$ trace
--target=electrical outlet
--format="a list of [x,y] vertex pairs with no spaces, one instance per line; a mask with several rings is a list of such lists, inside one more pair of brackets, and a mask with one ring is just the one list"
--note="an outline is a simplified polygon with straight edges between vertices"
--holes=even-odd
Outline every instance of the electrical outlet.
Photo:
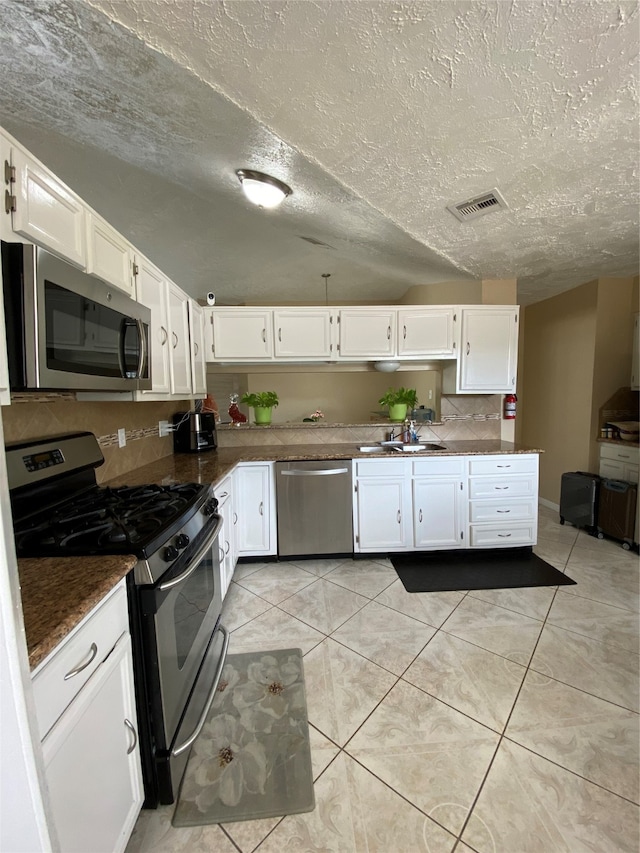
[[433,391],[430,389],[428,392],[428,400],[431,401],[433,396]]
[[118,446],[121,448],[126,445],[126,430],[123,428],[118,429]]
[[165,437],[171,434],[172,430],[168,421],[166,420],[162,420],[158,422],[158,432],[160,437]]

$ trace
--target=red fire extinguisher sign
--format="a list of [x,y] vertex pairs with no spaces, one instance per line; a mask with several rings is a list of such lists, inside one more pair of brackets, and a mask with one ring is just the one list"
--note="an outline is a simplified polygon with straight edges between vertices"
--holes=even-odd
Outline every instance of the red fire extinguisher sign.
[[514,394],[507,394],[504,398],[504,419],[516,419],[516,410],[517,396]]

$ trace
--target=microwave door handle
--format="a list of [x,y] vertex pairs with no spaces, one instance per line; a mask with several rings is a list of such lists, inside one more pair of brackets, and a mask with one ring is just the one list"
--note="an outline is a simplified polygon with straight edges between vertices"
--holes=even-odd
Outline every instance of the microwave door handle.
[[126,373],[125,366],[126,362],[125,357],[125,351],[126,331],[131,322],[129,318],[124,317],[121,322],[120,327],[120,331],[118,351],[118,358],[121,377],[126,379]]
[[136,322],[138,330],[139,344],[140,349],[137,378],[143,378],[146,365],[147,344],[143,320],[137,320]]

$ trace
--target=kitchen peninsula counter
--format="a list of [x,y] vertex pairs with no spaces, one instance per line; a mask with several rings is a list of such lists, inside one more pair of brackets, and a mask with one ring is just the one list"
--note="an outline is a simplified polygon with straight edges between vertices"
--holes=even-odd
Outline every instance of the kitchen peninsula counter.
[[137,563],[137,557],[130,555],[101,555],[67,558],[21,558],[18,562],[23,614],[30,669],[35,669],[55,648]]
[[[266,445],[226,447],[197,454],[176,454],[165,457],[110,480],[107,484],[112,486],[129,485],[133,486],[147,483],[194,482],[215,484],[241,462],[308,461],[329,459],[384,458],[404,457],[421,458],[430,458],[435,456],[517,454],[542,453],[541,449],[495,439],[484,440],[438,441],[445,448],[439,451],[411,452],[390,451],[374,454],[359,451],[357,444],[314,444]],[[360,445],[368,444],[363,440]]]

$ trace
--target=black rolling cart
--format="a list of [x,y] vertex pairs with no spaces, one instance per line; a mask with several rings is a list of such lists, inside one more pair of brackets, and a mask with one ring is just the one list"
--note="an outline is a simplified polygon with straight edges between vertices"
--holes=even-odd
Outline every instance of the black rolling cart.
[[584,472],[567,472],[562,475],[561,482],[561,491],[559,515],[561,525],[567,521],[593,535],[597,535],[597,525],[599,496],[601,479],[598,475]]

